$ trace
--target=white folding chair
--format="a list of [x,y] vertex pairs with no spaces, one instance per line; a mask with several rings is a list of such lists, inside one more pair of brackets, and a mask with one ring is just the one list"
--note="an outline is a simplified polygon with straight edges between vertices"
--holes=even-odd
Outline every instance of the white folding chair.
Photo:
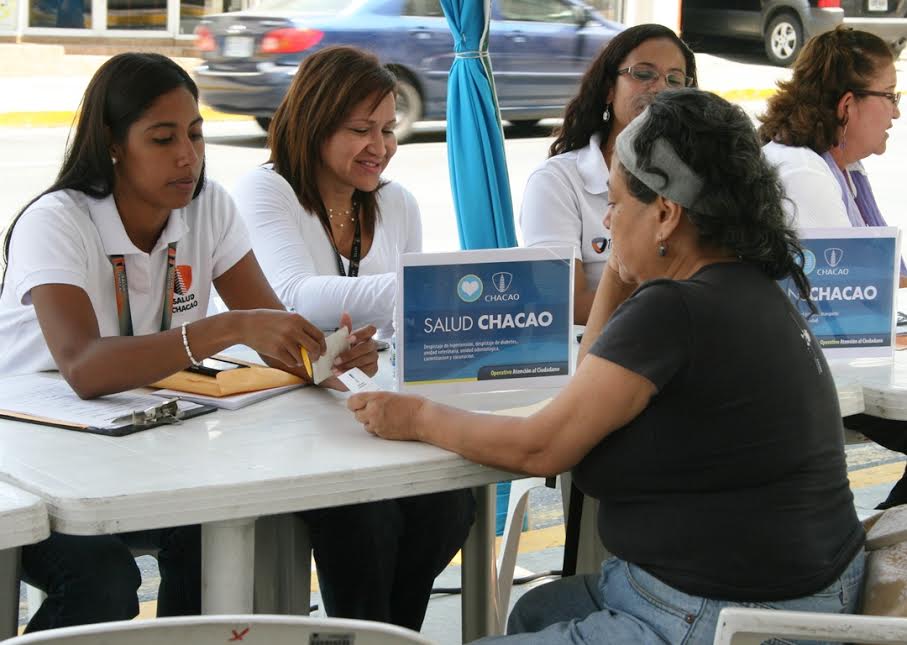
[[391,625],[367,621],[307,617],[303,616],[227,615],[220,616],[178,617],[139,621],[125,621],[102,623],[37,632],[3,641],[5,645],[158,645],[163,642],[172,645],[222,645],[229,642],[236,642],[245,645],[298,645],[305,643],[312,645],[432,645],[431,641],[410,630]]
[[724,608],[720,613],[713,645],[757,645],[771,637],[817,640],[847,643],[907,643],[907,618],[902,617],[907,609],[907,600],[903,600],[903,591],[907,586],[907,559],[907,505],[890,508],[863,521],[867,536],[865,547],[867,551],[864,580],[862,615],[741,608]]
[[721,610],[713,645],[759,645],[772,637],[850,643],[907,643],[907,618],[787,611],[729,607]]

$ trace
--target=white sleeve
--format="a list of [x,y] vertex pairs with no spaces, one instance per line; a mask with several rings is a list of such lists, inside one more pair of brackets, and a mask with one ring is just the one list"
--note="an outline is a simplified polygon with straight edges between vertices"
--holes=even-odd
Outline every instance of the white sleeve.
[[[401,191],[403,198],[403,209],[405,217],[406,226],[405,235],[405,242],[402,248],[401,252],[421,252],[423,247],[421,213],[417,202],[412,194],[407,190],[401,187]],[[392,258],[394,265],[397,261],[397,258]]]
[[18,301],[25,305],[31,304],[30,291],[33,287],[48,284],[65,284],[75,286],[88,292],[88,251],[80,229],[74,219],[77,215],[60,206],[60,210],[46,207],[30,209],[19,219],[13,231],[9,254],[9,264],[5,288],[13,288]]
[[783,203],[794,230],[825,227],[850,227],[851,223],[848,217],[840,186],[829,170],[818,165],[802,164],[790,165],[783,163],[778,166],[779,177],[784,187],[786,198]]
[[520,225],[526,247],[541,246],[563,246],[575,248],[577,257],[582,257],[582,219],[580,207],[573,189],[565,179],[548,169],[543,167],[533,173],[528,180],[523,197],[520,215]]
[[217,241],[214,248],[212,270],[212,279],[216,279],[225,273],[244,257],[252,248],[248,232],[240,216],[236,205],[229,193],[218,184],[210,183],[204,190],[212,192],[208,197],[212,213],[208,213],[216,230],[214,236]]
[[[368,324],[383,326],[392,320],[395,294],[395,274],[391,273],[352,278],[335,275],[318,275],[311,249],[316,245],[328,245],[324,236],[312,236],[305,240],[298,217],[314,217],[304,211],[289,186],[277,173],[264,169],[257,169],[241,179],[233,192],[239,209],[248,226],[256,256],[270,284],[285,305],[293,308],[317,326],[325,329],[336,328],[342,311],[350,314],[356,327]],[[382,213],[383,217],[399,217],[399,213]]]

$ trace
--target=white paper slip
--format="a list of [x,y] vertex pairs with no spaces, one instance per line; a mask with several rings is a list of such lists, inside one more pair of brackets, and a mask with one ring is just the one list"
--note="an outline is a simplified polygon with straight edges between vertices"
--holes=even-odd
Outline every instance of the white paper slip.
[[333,363],[337,356],[346,351],[350,347],[349,336],[349,331],[346,327],[342,327],[325,338],[327,348],[325,353],[316,361],[313,364],[313,380],[316,385],[332,376],[332,371]]
[[353,368],[337,376],[338,378],[348,389],[350,393],[374,391],[380,391],[381,389],[375,381],[358,368]]

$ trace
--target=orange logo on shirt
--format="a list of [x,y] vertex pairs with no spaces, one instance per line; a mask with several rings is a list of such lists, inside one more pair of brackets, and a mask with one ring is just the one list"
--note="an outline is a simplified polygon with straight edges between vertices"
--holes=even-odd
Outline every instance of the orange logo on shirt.
[[191,265],[176,265],[174,277],[175,283],[174,288],[175,292],[180,295],[187,295],[192,285],[192,269]]

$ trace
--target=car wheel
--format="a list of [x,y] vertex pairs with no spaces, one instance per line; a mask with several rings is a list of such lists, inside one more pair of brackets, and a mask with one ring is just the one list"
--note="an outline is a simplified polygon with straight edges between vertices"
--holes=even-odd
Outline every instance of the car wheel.
[[269,117],[255,117],[255,120],[260,127],[266,132],[268,132],[270,125],[273,119]]
[[765,33],[765,48],[767,56],[772,64],[780,66],[788,66],[792,64],[803,45],[803,30],[799,19],[793,14],[784,12],[774,17],[770,22]]
[[421,119],[422,113],[422,99],[418,89],[407,79],[398,74],[398,89],[396,97],[396,115],[397,125],[395,129],[395,134],[398,142],[405,142],[411,135],[415,123]]

